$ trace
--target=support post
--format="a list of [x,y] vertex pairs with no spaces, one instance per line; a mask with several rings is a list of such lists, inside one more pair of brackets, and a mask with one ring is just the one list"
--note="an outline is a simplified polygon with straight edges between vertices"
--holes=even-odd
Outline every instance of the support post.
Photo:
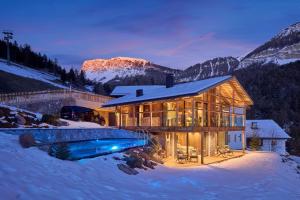
[[200,133],[201,137],[200,136],[201,142],[200,140],[201,143],[201,164],[204,164],[204,132],[202,132]]
[[152,102],[150,102],[150,127],[152,127]]
[[246,146],[245,148],[246,144],[245,146],[246,141],[244,140],[246,140],[245,135],[245,130],[242,130],[242,152],[245,153],[245,150]]
[[196,98],[192,97],[192,127],[196,126],[195,125],[195,99]]

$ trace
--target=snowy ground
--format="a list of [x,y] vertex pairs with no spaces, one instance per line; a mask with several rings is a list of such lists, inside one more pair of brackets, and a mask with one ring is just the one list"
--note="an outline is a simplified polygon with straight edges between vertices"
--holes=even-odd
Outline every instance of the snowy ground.
[[294,167],[288,163],[281,163],[281,156],[271,153],[250,153],[243,157],[231,160],[214,165],[191,168],[177,169],[160,166],[154,170],[142,171],[137,176],[129,176],[118,170],[116,164],[121,161],[116,161],[112,159],[112,155],[74,162],[70,161],[62,161],[49,156],[45,153],[35,148],[23,149],[19,146],[16,136],[0,133],[0,189],[1,199],[111,199],[222,199],[226,200],[241,199],[268,199],[277,200],[286,199],[291,200],[296,199],[300,199],[300,177],[296,172]]
[[68,126],[61,126],[58,128],[108,128],[104,126],[102,126],[99,124],[92,122],[77,121],[73,121],[64,119],[60,119],[60,121],[63,121],[68,123]]

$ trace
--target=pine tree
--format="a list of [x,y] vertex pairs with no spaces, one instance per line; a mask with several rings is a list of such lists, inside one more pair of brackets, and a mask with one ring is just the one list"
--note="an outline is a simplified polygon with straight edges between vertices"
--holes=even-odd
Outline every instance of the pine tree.
[[260,140],[259,136],[255,133],[253,133],[252,137],[250,139],[249,146],[250,144],[250,149],[254,151],[259,150],[260,148]]

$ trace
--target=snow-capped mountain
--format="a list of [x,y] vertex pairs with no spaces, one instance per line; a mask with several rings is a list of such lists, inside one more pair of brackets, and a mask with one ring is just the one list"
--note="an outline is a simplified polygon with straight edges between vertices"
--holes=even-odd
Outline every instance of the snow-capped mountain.
[[242,59],[241,58],[240,68],[244,68],[250,65],[255,63],[259,63],[263,64],[272,62],[279,65],[284,64],[298,60],[300,60],[300,21],[286,28],[280,32],[274,37],[268,41],[251,52]]
[[[163,82],[165,73],[171,73],[175,74],[176,81],[180,82],[198,80],[214,76],[218,76],[230,74],[238,69],[245,68],[253,64],[261,64],[274,63],[280,65],[300,60],[300,22],[299,22],[288,27],[280,32],[270,40],[252,51],[245,56],[237,58],[231,57],[220,57],[205,61],[205,62],[196,64],[184,70],[177,70],[155,64],[143,59],[123,57],[119,57],[108,59],[102,59],[88,60],[83,63],[82,69],[86,74],[89,79],[102,82],[127,80],[126,84],[133,84],[138,80],[138,84],[146,82],[145,80],[141,80],[141,77],[147,79],[147,84],[153,82],[157,84]],[[132,80],[135,76],[137,80]]]
[[83,65],[81,69],[85,72],[87,77],[92,80],[103,82],[107,82],[114,79],[121,79],[130,77],[134,77],[140,75],[147,75],[151,72],[155,71],[161,73],[173,73],[179,70],[176,70],[158,65],[146,60],[138,58],[122,57],[117,57],[109,59],[96,59],[84,61]]
[[204,62],[196,64],[186,69],[181,73],[177,79],[179,81],[191,81],[203,79],[208,77],[225,75],[231,73],[238,67],[239,63],[238,59],[237,59],[233,57],[219,57]]

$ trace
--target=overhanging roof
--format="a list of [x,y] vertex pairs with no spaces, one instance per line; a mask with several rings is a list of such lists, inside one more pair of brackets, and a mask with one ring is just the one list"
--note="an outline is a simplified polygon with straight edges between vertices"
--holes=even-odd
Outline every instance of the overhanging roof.
[[241,96],[245,97],[245,102],[249,105],[253,104],[252,100],[239,83],[235,77],[231,76],[220,76],[222,77],[217,77],[196,81],[178,84],[174,85],[173,87],[167,88],[166,87],[150,88],[148,90],[144,91],[144,95],[136,97],[135,90],[129,94],[119,98],[113,99],[103,104],[103,107],[116,106],[144,102],[156,100],[168,99],[187,96],[193,96],[198,94],[204,92],[209,89],[217,86],[223,83],[230,81],[230,83],[236,86],[236,88]]

